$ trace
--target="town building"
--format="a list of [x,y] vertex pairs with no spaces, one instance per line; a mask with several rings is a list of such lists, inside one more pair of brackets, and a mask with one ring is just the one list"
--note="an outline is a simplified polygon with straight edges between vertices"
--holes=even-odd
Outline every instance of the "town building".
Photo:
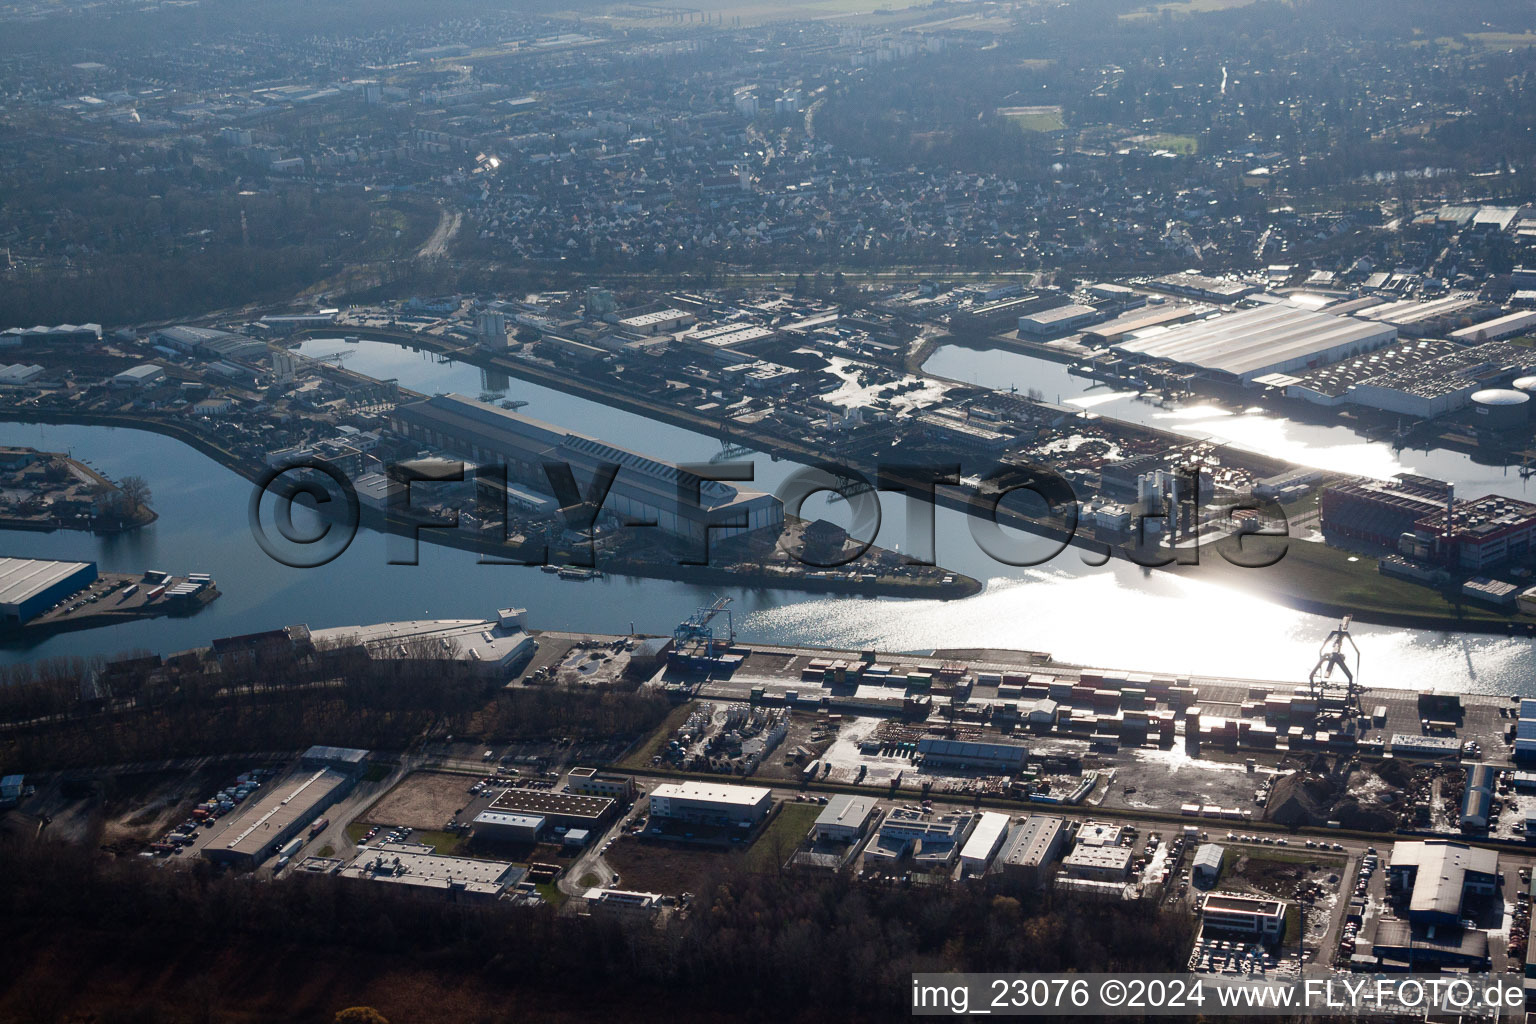
[[1201,844],[1196,851],[1192,864],[1192,874],[1194,880],[1208,886],[1213,885],[1218,881],[1221,873],[1224,853],[1223,847],[1213,843]]
[[966,837],[975,823],[976,815],[965,813],[929,814],[897,807],[888,813],[865,851],[865,863],[895,862],[909,857],[917,864],[930,868],[952,866]]
[[1384,966],[1410,970],[1434,968],[1486,970],[1490,967],[1488,933],[1483,930],[1443,924],[1433,924],[1388,918],[1379,921],[1372,946],[1372,952]]

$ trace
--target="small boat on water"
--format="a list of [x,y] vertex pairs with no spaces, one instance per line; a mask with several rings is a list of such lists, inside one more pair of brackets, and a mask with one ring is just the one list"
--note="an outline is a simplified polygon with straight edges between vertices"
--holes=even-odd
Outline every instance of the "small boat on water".
[[602,573],[593,569],[565,566],[558,568],[557,573],[558,577],[563,580],[580,581],[586,581],[601,577]]

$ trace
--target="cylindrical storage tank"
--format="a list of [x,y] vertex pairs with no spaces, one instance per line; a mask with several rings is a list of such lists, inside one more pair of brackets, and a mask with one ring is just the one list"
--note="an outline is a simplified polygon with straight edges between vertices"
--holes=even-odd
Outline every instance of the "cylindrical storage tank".
[[1523,391],[1508,389],[1486,389],[1474,393],[1471,397],[1475,425],[1480,428],[1492,430],[1507,430],[1523,425],[1528,419],[1531,395]]
[[1536,392],[1536,376],[1524,376],[1514,380],[1511,387],[1516,390],[1528,393]]

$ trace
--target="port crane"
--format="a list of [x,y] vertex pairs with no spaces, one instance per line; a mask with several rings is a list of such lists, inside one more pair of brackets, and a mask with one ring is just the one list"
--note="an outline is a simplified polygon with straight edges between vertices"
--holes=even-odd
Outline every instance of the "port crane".
[[[732,614],[727,607],[733,599],[729,596],[718,596],[709,606],[701,606],[688,618],[675,627],[673,635],[675,648],[681,650],[686,646],[703,645],[705,658],[713,659],[719,650],[729,649],[736,639]],[[726,635],[722,640],[712,622],[723,611],[726,617]]]
[[[1320,646],[1318,660],[1308,677],[1312,698],[1316,703],[1319,715],[1323,712],[1325,702],[1345,719],[1355,717],[1361,713],[1360,704],[1361,688],[1358,677],[1360,653],[1350,634],[1352,615],[1345,615],[1337,628],[1331,631]],[[1351,668],[1343,646],[1347,643],[1354,655],[1354,667]],[[1342,685],[1335,676],[1335,670],[1343,675]]]

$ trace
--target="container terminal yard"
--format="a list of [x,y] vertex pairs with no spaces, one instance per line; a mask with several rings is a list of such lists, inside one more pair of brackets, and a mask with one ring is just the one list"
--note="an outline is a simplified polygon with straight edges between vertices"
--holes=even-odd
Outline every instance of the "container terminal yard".
[[[501,695],[597,692],[665,695],[672,710],[658,727],[625,739],[486,743],[437,734],[395,752],[336,747],[112,766],[111,776],[141,779],[110,812],[102,836],[113,851],[172,868],[197,861],[271,880],[319,873],[435,899],[557,905],[562,913],[646,920],[688,914],[696,893],[723,869],[839,872],[872,887],[1026,885],[1095,898],[1152,902],[1197,923],[1187,962],[1191,971],[1273,978],[1440,967],[1526,974],[1531,869],[1536,863],[1536,701],[1361,686],[1371,655],[1356,649],[1347,619],[1321,641],[1316,664],[1267,680],[1112,671],[1058,662],[1045,652],[958,649],[909,653],[739,643],[723,598],[680,623],[670,637],[533,630],[517,607],[486,620],[425,620],[314,630],[301,625],[214,641],[209,648],[131,662],[146,687],[246,658],[332,665],[354,656],[397,665],[450,658]],[[77,795],[98,770],[79,768],[6,777],[11,816],[63,838],[89,835],[94,812]]]

